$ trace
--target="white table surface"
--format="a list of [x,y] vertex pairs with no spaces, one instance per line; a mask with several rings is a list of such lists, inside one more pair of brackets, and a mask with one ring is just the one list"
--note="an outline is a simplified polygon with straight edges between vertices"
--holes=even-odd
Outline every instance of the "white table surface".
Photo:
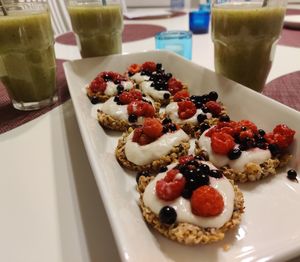
[[[0,261],[7,262],[59,262],[120,261],[114,238],[93,176],[81,138],[71,100],[40,117],[6,133],[0,135],[0,157],[1,173],[0,180]],[[275,60],[268,81],[280,76],[300,69],[300,48],[278,46],[275,55]],[[213,70],[213,46],[209,34],[193,36],[193,61]],[[125,21],[125,23],[139,23],[163,25],[168,29],[188,29],[188,16],[181,16],[169,19],[134,21]],[[154,37],[143,40],[123,44],[123,52],[127,53],[154,49]],[[57,58],[66,59],[76,59],[80,57],[76,47],[55,44]],[[293,260],[300,261],[300,257]]]

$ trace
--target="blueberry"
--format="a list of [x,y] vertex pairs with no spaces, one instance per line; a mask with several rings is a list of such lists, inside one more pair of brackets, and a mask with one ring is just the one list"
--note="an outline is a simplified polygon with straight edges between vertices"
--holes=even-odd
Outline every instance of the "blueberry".
[[194,190],[201,186],[205,185],[209,185],[209,176],[204,174],[194,174],[188,177],[187,175],[186,180],[186,185],[185,185],[188,189],[193,190]]
[[200,127],[201,132],[203,132],[208,129],[210,128],[209,124],[204,122],[204,123],[201,124]]
[[132,114],[131,113],[128,117],[128,121],[131,123],[136,122],[138,118],[136,115]]
[[167,126],[163,126],[163,131],[161,132],[165,133],[163,134],[168,133],[169,129]]
[[235,148],[231,150],[228,154],[228,158],[232,160],[238,159],[241,155],[242,152],[241,151],[239,148]]
[[170,94],[168,93],[166,93],[163,95],[164,99],[169,99],[170,98]]
[[210,170],[209,166],[205,164],[201,164],[200,163],[199,168],[200,173],[204,174],[208,174]]
[[162,173],[167,171],[169,169],[165,166],[164,166],[159,169],[159,173]]
[[240,144],[239,147],[240,150],[243,151],[247,151],[249,149],[247,145],[243,144]]
[[150,176],[150,175],[149,171],[140,171],[142,172],[138,172],[136,176],[136,182],[138,183],[139,182],[139,178],[142,176],[146,176],[144,177]]
[[114,84],[119,85],[120,84],[120,80],[116,80],[115,79]]
[[222,178],[223,176],[222,171],[215,169],[214,170],[210,170],[209,176],[216,178]]
[[270,151],[273,157],[274,156],[275,156],[279,154],[280,152],[280,151],[279,147],[275,144],[270,144],[269,143],[268,148]]
[[193,102],[195,105],[197,109],[201,109],[203,106],[202,102],[200,101],[193,101]]
[[159,219],[161,223],[169,225],[174,224],[176,222],[177,216],[176,210],[173,207],[169,206],[164,206],[159,212]]
[[169,117],[165,117],[167,118],[163,119],[162,124],[165,125],[172,122],[172,121]]
[[170,124],[169,127],[170,131],[176,131],[177,129],[176,125],[174,124]]
[[218,93],[214,91],[212,91],[208,94],[208,98],[211,100],[216,101],[218,98]]
[[288,169],[287,175],[288,179],[292,180],[296,180],[297,178],[297,173],[294,169],[290,169],[289,171]]
[[186,186],[183,190],[182,194],[181,195],[182,197],[186,199],[190,199],[192,195],[193,191],[194,190],[192,190],[187,187]]
[[90,100],[92,104],[96,104],[99,103],[99,98],[96,96],[92,96],[90,99]]
[[117,87],[117,88],[118,93],[122,93],[120,92],[124,91],[124,87],[123,86],[119,84]]
[[227,115],[221,115],[219,118],[220,121],[223,122],[230,122],[230,117]]
[[191,160],[186,164],[191,165],[197,167],[199,166],[199,162],[197,160],[193,159]]
[[162,64],[161,63],[157,63],[156,65],[156,69],[159,70],[163,69],[162,68]]
[[120,96],[115,96],[113,101],[117,103],[119,103],[120,102],[119,97]]
[[256,145],[257,147],[264,150],[267,149],[267,144],[263,142],[257,142]]
[[196,154],[195,159],[199,160],[203,160],[201,161],[205,160],[203,156],[201,155],[197,155]]
[[246,126],[242,126],[241,129],[241,131],[246,131],[247,129],[247,127]]
[[167,73],[166,76],[166,77],[169,81],[170,78],[172,78],[172,74],[171,73]]
[[131,72],[128,72],[128,76],[131,77],[135,74]]
[[258,133],[260,136],[264,136],[265,135],[265,131],[263,129],[259,129],[258,132]]
[[202,110],[204,113],[208,113],[209,111],[209,110],[205,105],[204,107],[203,105]]
[[205,120],[207,119],[207,118],[206,114],[201,114],[203,113],[197,115],[197,120],[200,124],[201,123]]

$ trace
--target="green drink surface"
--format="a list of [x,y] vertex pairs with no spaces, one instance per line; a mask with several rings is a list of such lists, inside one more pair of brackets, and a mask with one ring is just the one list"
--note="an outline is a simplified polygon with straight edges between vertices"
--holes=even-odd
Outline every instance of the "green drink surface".
[[264,86],[267,77],[271,67],[276,44],[281,32],[285,12],[285,8],[281,7],[261,7],[248,3],[246,4],[226,4],[212,8],[212,38],[214,42],[215,54],[215,68],[217,72],[231,79],[257,91],[261,91]]
[[56,90],[55,85],[55,72],[56,68],[54,51],[53,46],[54,42],[49,13],[45,12],[33,13],[28,12],[20,14],[18,13],[0,17],[0,78],[6,87],[11,98],[18,102],[37,102],[48,98],[54,95]]
[[70,16],[73,29],[76,35],[82,57],[89,57],[96,56],[113,54],[121,52],[121,45],[122,41],[121,37],[123,28],[123,18],[120,5],[110,5],[104,6],[92,4],[88,5],[83,5],[69,6],[68,9]]

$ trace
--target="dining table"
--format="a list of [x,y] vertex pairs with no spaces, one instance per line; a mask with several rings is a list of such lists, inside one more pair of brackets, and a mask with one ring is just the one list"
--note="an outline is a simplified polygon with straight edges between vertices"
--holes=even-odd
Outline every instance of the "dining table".
[[[68,93],[67,84],[62,65],[66,61],[81,59],[73,33],[69,32],[56,37],[55,50],[58,68],[58,86],[60,93],[59,102],[54,106],[39,113],[23,115],[12,108],[11,104],[1,107],[2,101],[0,97],[0,218],[0,261],[7,262],[72,262],[122,261],[109,220],[89,162],[78,125],[72,101]],[[300,61],[300,45],[292,40],[300,35],[300,31],[284,29],[284,33],[277,46],[272,67],[267,80],[267,84],[263,94],[279,101],[296,110],[300,110],[300,83],[299,79]],[[158,31],[171,30],[189,30],[189,18],[187,13],[191,10],[184,9],[171,16],[153,17],[143,17],[132,19],[124,19],[124,29],[128,34],[123,37],[122,54],[147,51],[155,49],[155,40],[154,36]],[[211,35],[211,27],[208,33],[203,34],[192,34],[192,62],[214,71],[214,51]],[[283,87],[291,85],[298,80],[298,96],[282,92]],[[300,4],[288,5],[288,12],[300,13]],[[291,92],[297,92],[297,84],[291,88]],[[300,256],[290,260],[300,262]],[[5,116],[1,114],[1,110],[6,110]]]

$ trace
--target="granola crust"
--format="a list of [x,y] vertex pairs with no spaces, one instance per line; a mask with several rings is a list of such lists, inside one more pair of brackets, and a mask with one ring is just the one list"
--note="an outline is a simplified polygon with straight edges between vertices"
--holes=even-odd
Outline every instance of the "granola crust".
[[230,181],[233,185],[234,189],[235,196],[234,201],[234,210],[231,219],[224,224],[221,228],[204,228],[188,223],[184,222],[180,222],[172,225],[171,226],[160,223],[158,216],[154,213],[147,207],[143,204],[143,194],[146,187],[149,183],[154,177],[147,177],[141,176],[139,179],[139,183],[137,189],[140,194],[139,204],[144,218],[150,225],[160,233],[166,237],[177,242],[188,245],[207,244],[222,240],[225,236],[225,232],[239,225],[241,221],[242,215],[244,212],[244,200],[243,195],[239,188]]
[[124,167],[131,170],[136,171],[142,171],[147,170],[150,172],[157,172],[160,168],[169,164],[173,162],[178,159],[178,157],[182,156],[187,154],[190,146],[189,141],[184,141],[182,142],[178,145],[174,146],[168,154],[164,156],[159,159],[153,161],[149,164],[143,165],[140,166],[133,163],[128,160],[125,154],[125,148],[126,140],[128,136],[133,130],[132,128],[129,128],[127,132],[123,134],[121,138],[119,139],[117,147],[115,151],[116,156],[119,163]]
[[99,92],[95,93],[90,90],[90,88],[86,87],[87,95],[90,100],[93,97],[97,97],[100,103],[102,103],[108,100],[111,96],[106,95],[102,94]]
[[[225,176],[229,179],[233,180],[235,182],[245,183],[246,182],[253,182],[264,178],[268,176],[273,176],[277,174],[276,169],[280,167],[286,166],[288,162],[292,156],[289,154],[284,154],[284,155],[273,158],[267,160],[261,164],[257,164],[252,162],[246,164],[244,170],[241,172],[228,167],[228,166],[223,167],[219,168],[223,171],[224,176]],[[202,155],[207,156],[207,152],[201,149],[198,142],[196,140],[195,155]]]

